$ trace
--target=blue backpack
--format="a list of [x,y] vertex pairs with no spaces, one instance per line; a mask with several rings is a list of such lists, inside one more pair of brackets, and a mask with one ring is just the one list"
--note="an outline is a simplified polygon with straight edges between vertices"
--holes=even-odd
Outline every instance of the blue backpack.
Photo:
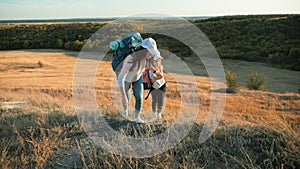
[[120,70],[119,66],[126,57],[133,52],[138,50],[141,49],[141,46],[143,39],[140,34],[141,33],[136,32],[132,32],[125,35],[122,39],[118,39],[114,41],[110,42],[110,47],[114,52],[112,60],[112,68],[114,72],[118,72]]

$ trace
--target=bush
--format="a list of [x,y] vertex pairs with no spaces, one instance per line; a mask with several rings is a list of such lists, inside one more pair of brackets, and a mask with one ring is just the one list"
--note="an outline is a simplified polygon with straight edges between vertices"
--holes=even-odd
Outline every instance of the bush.
[[236,93],[238,89],[237,79],[235,75],[229,70],[226,70],[226,82],[228,89],[227,87],[227,92],[230,93]]
[[300,94],[300,83],[298,86],[298,94]]
[[45,65],[40,61],[37,62],[39,63],[37,63],[39,67],[40,68],[41,68]]
[[252,72],[254,73],[251,73],[249,81],[247,81],[247,86],[249,89],[260,90],[264,91],[266,90],[265,86],[267,82],[267,80],[265,76],[260,75],[259,76],[257,72]]

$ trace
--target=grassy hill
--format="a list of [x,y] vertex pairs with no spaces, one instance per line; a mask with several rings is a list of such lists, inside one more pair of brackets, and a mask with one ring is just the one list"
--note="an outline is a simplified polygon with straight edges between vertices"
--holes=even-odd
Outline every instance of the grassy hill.
[[300,34],[298,30],[300,21],[300,15],[250,15],[248,16],[228,16],[212,18],[204,21],[195,22],[198,27],[207,35],[215,46],[221,58],[236,59],[241,60],[265,62],[275,65],[280,65],[284,67],[300,71],[299,66],[300,61],[298,56],[299,56],[300,39],[299,38]]
[[[75,113],[72,95],[72,80],[77,53],[68,51],[57,51],[45,50],[41,52],[25,51],[12,51],[0,52],[0,168],[209,168],[299,168],[300,148],[299,132],[300,128],[300,95],[292,93],[279,94],[270,92],[254,91],[248,90],[242,87],[237,94],[226,94],[226,103],[220,124],[210,138],[204,144],[199,144],[198,138],[208,114],[209,107],[211,103],[210,78],[201,76],[195,77],[199,87],[201,100],[200,106],[194,106],[192,110],[200,112],[193,127],[187,136],[176,146],[161,155],[141,159],[135,158],[127,158],[107,152],[93,143],[91,139],[86,135]],[[184,82],[176,82],[169,73],[165,75],[168,82],[167,101],[163,116],[163,120],[150,122],[144,125],[139,125],[123,120],[112,103],[113,99],[110,91],[112,83],[115,78],[109,61],[103,61],[99,65],[95,81],[95,94],[99,108],[112,128],[126,135],[147,137],[156,135],[166,130],[174,121],[177,116],[182,105],[178,91],[178,83],[188,88],[189,84]],[[151,121],[150,100],[144,102],[142,118]],[[179,75],[186,79],[191,78],[186,75]],[[39,60],[44,66],[38,65]],[[182,92],[189,92],[187,89]],[[191,94],[191,99],[195,96]]]
[[[247,16],[234,16],[214,17],[206,19],[191,20],[191,22],[202,30],[208,37],[217,50],[222,59],[230,59],[252,61],[267,63],[274,66],[295,70],[300,70],[300,34],[298,30],[300,21],[300,15],[251,15]],[[49,22],[35,24],[32,22],[23,24],[15,23],[9,23],[9,25],[2,25],[0,28],[0,50],[25,49],[63,49],[76,51],[80,51],[91,35],[106,24],[105,22],[93,22],[88,20],[84,23],[78,22],[57,23]],[[144,34],[144,37],[151,36],[158,40],[158,46],[163,49],[167,49],[183,58],[193,57],[193,54],[188,47],[172,38],[154,34]],[[143,28],[133,23],[133,25],[120,27],[114,29],[128,29],[128,31],[137,30],[142,30]],[[97,47],[99,40],[95,39],[90,39],[90,48]]]

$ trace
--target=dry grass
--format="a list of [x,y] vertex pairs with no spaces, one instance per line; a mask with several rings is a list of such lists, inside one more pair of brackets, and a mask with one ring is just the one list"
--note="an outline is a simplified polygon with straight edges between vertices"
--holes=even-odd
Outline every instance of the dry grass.
[[[300,83],[300,71],[293,71],[285,69],[279,69],[263,63],[251,62],[237,60],[233,60],[223,59],[222,62],[224,69],[232,71],[237,77],[237,82],[241,85],[246,86],[249,79],[251,73],[256,72],[266,77],[267,78],[266,91],[278,93],[292,93],[290,92],[296,93],[298,92],[297,88]],[[185,60],[189,61],[189,65],[194,72],[199,75],[207,75],[206,69],[202,66],[198,66],[203,63],[198,59],[192,58],[185,58]]]
[[[292,93],[279,94],[268,92],[251,91],[241,88],[238,94],[228,94],[222,120],[212,137],[206,143],[198,144],[198,138],[209,109],[211,98],[211,94],[209,90],[209,79],[205,77],[196,77],[200,91],[201,103],[199,107],[191,107],[195,111],[199,110],[197,121],[188,135],[180,144],[163,154],[148,158],[139,159],[133,158],[127,158],[107,152],[94,144],[85,134],[77,118],[73,105],[71,86],[74,66],[77,58],[65,54],[64,51],[50,52],[13,51],[0,53],[0,154],[0,168],[299,168],[300,148],[299,134],[300,130],[300,95]],[[163,131],[174,122],[181,106],[181,95],[178,91],[178,85],[172,76],[167,75],[168,85],[167,100],[164,111],[164,119],[143,125],[135,125],[122,120],[118,114],[117,109],[111,102],[115,100],[111,95],[111,86],[115,78],[108,62],[101,62],[95,81],[95,89],[98,106],[111,126],[120,131],[120,126],[127,125],[122,132],[127,135],[133,135],[138,132],[142,136],[153,136]],[[144,103],[144,110],[143,117],[151,120],[150,99]],[[14,102],[12,101],[25,102],[25,104],[15,104],[13,109],[2,102]],[[183,89],[191,88],[189,83],[182,82]],[[38,60],[44,64],[43,68],[38,68]],[[190,92],[190,99],[195,98],[197,94]]]

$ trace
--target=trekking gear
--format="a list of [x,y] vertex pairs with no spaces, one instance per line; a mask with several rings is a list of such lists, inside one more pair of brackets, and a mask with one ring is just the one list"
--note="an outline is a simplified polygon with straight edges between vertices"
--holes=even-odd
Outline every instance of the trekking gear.
[[143,77],[143,82],[144,90],[148,90],[151,89],[153,83],[152,82],[151,77],[150,79],[149,69],[148,68],[143,72],[142,79]]
[[154,90],[153,86],[152,88],[153,82],[153,80],[151,80],[149,70],[149,68],[147,68],[143,73],[142,77],[143,79],[143,84],[144,90],[149,90],[149,91],[145,99],[146,100],[147,100],[152,90]]
[[145,98],[146,101],[150,95],[150,94],[154,89],[155,88],[151,87],[146,97]]
[[141,33],[136,32],[132,32],[127,34],[121,39],[118,39],[114,41],[110,42],[110,47],[114,52],[112,60],[112,67],[114,72],[116,72],[121,69],[117,67],[119,67],[119,66],[126,57],[130,54],[137,50],[141,49],[141,47],[143,39],[140,34]]

